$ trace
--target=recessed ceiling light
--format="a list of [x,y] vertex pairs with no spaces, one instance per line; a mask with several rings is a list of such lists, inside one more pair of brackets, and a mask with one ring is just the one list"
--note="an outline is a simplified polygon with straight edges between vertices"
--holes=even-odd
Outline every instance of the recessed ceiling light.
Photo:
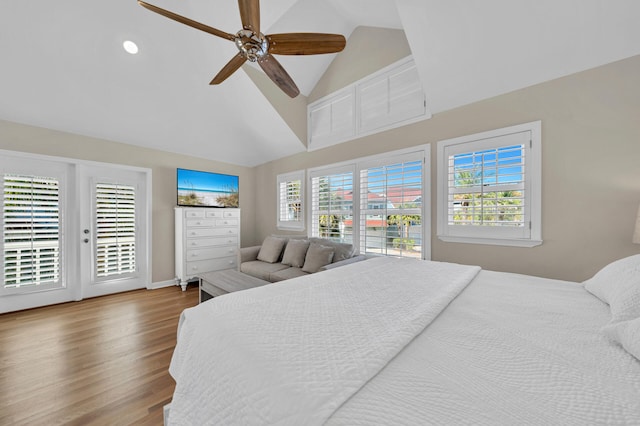
[[127,40],[123,42],[123,46],[126,52],[127,52],[133,55],[138,53],[138,46],[133,41]]

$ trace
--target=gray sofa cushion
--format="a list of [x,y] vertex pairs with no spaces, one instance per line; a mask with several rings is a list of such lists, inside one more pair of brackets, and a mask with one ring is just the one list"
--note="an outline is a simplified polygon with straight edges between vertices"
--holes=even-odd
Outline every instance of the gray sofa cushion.
[[310,273],[318,272],[322,267],[331,263],[334,256],[334,248],[316,243],[311,243],[306,255],[304,266],[302,267],[302,271]]
[[309,273],[302,271],[302,268],[294,267],[289,267],[291,268],[281,270],[270,274],[270,282],[276,282],[306,275]]
[[365,255],[358,255],[342,261],[334,262],[320,268],[320,271],[323,271],[333,269],[353,263],[366,260],[367,259]]
[[257,259],[264,262],[273,263],[277,262],[280,258],[282,251],[287,240],[283,238],[279,238],[270,236],[264,239],[264,241],[262,245],[258,254]]
[[313,243],[317,243],[325,246],[334,247],[334,254],[332,262],[336,262],[344,260],[353,257],[355,253],[355,249],[352,244],[335,242],[326,239],[318,238],[310,238],[309,240]]
[[294,267],[300,268],[304,265],[306,254],[310,244],[309,240],[299,239],[292,239],[288,241],[284,251],[283,258],[281,263]]
[[240,271],[247,274],[263,280],[270,281],[270,275],[274,272],[290,268],[289,266],[278,263],[269,263],[257,260],[253,261],[245,262],[240,265]]

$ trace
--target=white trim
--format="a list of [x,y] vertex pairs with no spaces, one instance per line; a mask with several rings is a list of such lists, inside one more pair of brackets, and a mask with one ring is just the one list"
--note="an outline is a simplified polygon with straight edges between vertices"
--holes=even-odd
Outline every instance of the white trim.
[[158,282],[154,282],[150,283],[147,287],[148,290],[152,290],[169,287],[175,286],[179,285],[177,280],[175,279],[170,279],[172,280],[167,280]]
[[[353,193],[352,212],[354,219],[360,221],[360,171],[373,165],[387,163],[390,158],[403,156],[414,153],[421,153],[423,157],[422,190],[422,259],[431,260],[431,159],[430,155],[431,149],[430,143],[354,159],[307,169],[307,185],[309,189],[307,197],[307,205],[311,207],[307,209],[307,220],[310,225],[307,234],[311,238],[312,228],[312,214],[313,210],[312,189],[312,178],[329,174],[353,173]],[[353,245],[360,251],[360,226],[353,225]]]
[[[542,244],[541,195],[541,120],[445,140],[437,142],[437,236],[441,241],[511,246],[530,247]],[[506,235],[491,235],[496,229],[480,229],[480,227],[469,226],[467,235],[461,234],[464,227],[458,226],[454,234],[452,230],[447,224],[448,210],[448,189],[447,185],[448,167],[448,161],[445,151],[463,152],[481,150],[489,139],[494,139],[524,132],[530,132],[530,147],[526,150],[525,181],[525,189],[529,202],[525,212],[526,218],[530,225],[530,230],[528,238],[524,238],[515,236],[511,238]],[[472,147],[465,146],[473,143]]]
[[[79,206],[79,202],[85,200],[80,191],[79,170],[81,165],[88,168],[97,167],[105,167],[144,174],[146,185],[146,207],[148,214],[145,219],[140,221],[140,225],[145,228],[147,237],[145,258],[147,266],[145,273],[140,275],[144,282],[147,289],[151,287],[152,264],[152,170],[148,168],[72,158],[31,153],[19,151],[0,150],[0,157],[7,159],[16,159],[17,164],[21,164],[22,160],[30,160],[43,161],[60,164],[69,168],[67,172],[63,216],[62,220],[66,225],[62,237],[66,250],[62,255],[62,263],[64,278],[67,285],[63,292],[45,291],[33,293],[28,300],[21,298],[19,294],[13,294],[8,297],[0,297],[0,313],[75,300],[82,300],[83,295],[82,286],[73,284],[80,282],[80,250],[78,244],[68,244],[69,241],[80,241],[81,235],[80,228],[69,224],[79,223],[80,217],[78,209],[71,206]],[[63,298],[62,293],[66,294]]]
[[[305,227],[306,210],[305,207],[305,188],[306,184],[305,175],[305,170],[295,171],[277,175],[276,181],[277,189],[276,187],[277,198],[276,209],[277,207],[276,216],[276,225],[278,230],[304,231]],[[281,220],[281,197],[280,188],[282,183],[300,180],[300,191],[301,213],[300,220],[296,221],[291,220],[289,221],[285,221]]]
[[[419,75],[416,83],[422,87],[422,102],[423,108],[421,114],[396,121],[391,121],[373,129],[362,129],[361,119],[362,105],[362,87],[367,84],[377,79],[388,78],[396,71],[403,72],[415,66],[413,56],[409,55],[377,71],[354,82],[347,86],[317,100],[307,106],[307,119],[309,124],[307,128],[307,150],[312,151],[324,148],[395,128],[407,125],[431,118],[431,114],[427,107],[426,96]],[[314,123],[313,114],[325,108],[332,108],[338,106],[348,105],[351,111],[339,111],[336,117],[343,119],[350,118],[350,128],[340,127],[346,121],[339,121],[336,129],[332,128],[330,132],[322,136],[313,137]],[[333,112],[330,111],[328,120],[333,123]]]

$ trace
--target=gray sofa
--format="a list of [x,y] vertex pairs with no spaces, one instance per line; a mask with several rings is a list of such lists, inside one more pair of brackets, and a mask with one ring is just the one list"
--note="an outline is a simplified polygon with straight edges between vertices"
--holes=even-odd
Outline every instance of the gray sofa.
[[294,238],[271,236],[266,238],[261,246],[256,246],[241,248],[240,253],[239,271],[257,278],[271,282],[276,282],[330,269],[365,259],[365,256],[358,256],[352,244],[339,243],[320,238]]

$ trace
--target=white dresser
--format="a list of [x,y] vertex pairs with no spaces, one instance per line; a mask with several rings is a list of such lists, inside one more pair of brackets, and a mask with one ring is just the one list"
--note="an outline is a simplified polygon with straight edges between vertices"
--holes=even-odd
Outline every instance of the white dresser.
[[184,292],[188,281],[195,278],[200,274],[213,271],[235,268],[237,267],[237,259],[240,242],[240,209],[230,208],[200,208],[178,207],[175,210],[175,263],[176,279]]

